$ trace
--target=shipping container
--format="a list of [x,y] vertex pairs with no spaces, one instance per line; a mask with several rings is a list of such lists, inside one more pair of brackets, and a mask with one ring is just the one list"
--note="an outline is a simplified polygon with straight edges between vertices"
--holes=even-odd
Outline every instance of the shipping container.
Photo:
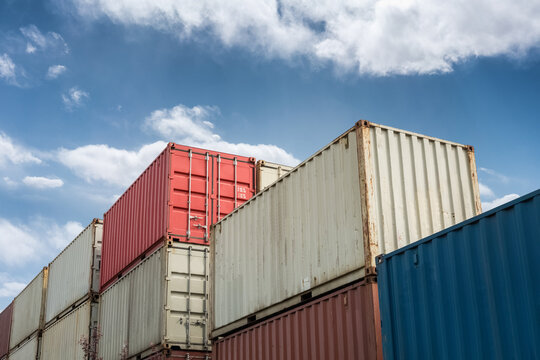
[[48,270],[46,266],[21,292],[13,301],[13,310],[11,330],[10,341],[10,349],[13,349],[28,338],[43,328],[44,312],[44,306],[46,293]]
[[10,360],[31,360],[38,359],[39,343],[39,338],[37,333],[36,333],[24,341],[18,346],[14,349],[10,350],[8,358]]
[[49,265],[49,271],[45,313],[45,321],[47,325],[92,297],[97,295],[99,291],[99,268],[101,260],[101,250],[103,223],[100,219],[94,219],[91,224],[78,235]]
[[212,353],[208,352],[184,351],[172,350],[164,350],[162,351],[144,358],[146,360],[157,360],[174,359],[197,360],[212,360]]
[[128,346],[130,356],[144,356],[160,349],[185,350],[210,350],[207,326],[208,312],[207,308],[208,296],[207,282],[208,278],[208,247],[199,245],[167,241],[169,242],[150,255],[133,269],[102,293],[100,301],[100,318],[99,322],[103,336],[100,346],[100,355],[105,360],[114,360],[124,345]]
[[282,360],[369,359],[382,359],[382,350],[377,285],[373,282],[363,282],[347,286],[321,298],[311,300],[289,311],[275,315],[257,324],[215,340],[213,346],[215,360],[269,360],[278,359]]
[[259,160],[256,164],[256,192],[259,192],[270,185],[277,181],[281,177],[291,171],[294,168],[292,167],[269,162],[263,160]]
[[423,358],[444,359],[540,359],[540,260],[540,189],[532,193],[377,259],[377,264],[384,356],[386,360]]
[[0,360],[8,353],[10,346],[9,340],[10,340],[11,327],[13,308],[13,303],[10,303],[0,314]]
[[208,245],[210,226],[251,197],[255,191],[255,159],[182,146],[170,143],[167,147],[104,215],[104,227],[101,278],[101,291],[122,275],[125,270],[138,261],[165,237],[175,240],[191,243]]
[[63,360],[84,359],[84,354],[83,349],[80,343],[81,338],[90,339],[90,329],[97,328],[98,304],[89,300],[82,304],[71,312],[45,328],[42,335],[40,360]]
[[315,296],[375,272],[375,256],[401,247],[473,216],[481,212],[473,148],[368,122],[362,121],[216,224],[210,247],[213,259],[212,296],[220,300],[213,302],[211,315],[213,336],[217,336],[257,319],[298,303],[304,294]]

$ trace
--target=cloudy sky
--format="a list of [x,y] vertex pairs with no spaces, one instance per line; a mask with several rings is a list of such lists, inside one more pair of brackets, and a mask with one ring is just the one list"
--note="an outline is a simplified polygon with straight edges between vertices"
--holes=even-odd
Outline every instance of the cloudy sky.
[[318,7],[305,0],[255,1],[175,0],[8,0],[0,2],[0,309],[90,221],[101,215],[169,141],[247,155],[294,166],[362,118],[367,120],[475,146],[484,209],[539,188],[540,124],[540,6],[539,0],[481,0],[454,2],[409,0],[319,1]]

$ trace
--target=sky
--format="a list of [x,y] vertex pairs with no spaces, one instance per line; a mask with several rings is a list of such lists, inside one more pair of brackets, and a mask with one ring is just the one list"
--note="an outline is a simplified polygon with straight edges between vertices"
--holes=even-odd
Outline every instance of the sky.
[[94,218],[99,218],[169,141],[249,156],[290,165],[301,162],[361,119],[474,146],[484,210],[539,188],[540,76],[540,1],[478,0],[464,2],[372,0],[366,1],[319,1],[317,6],[303,0],[264,1],[166,0],[7,0],[0,2],[0,310]]

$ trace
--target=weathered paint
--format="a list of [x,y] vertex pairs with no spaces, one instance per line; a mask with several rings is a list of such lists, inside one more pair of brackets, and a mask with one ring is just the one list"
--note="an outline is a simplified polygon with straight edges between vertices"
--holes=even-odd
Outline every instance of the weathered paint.
[[43,322],[44,302],[46,294],[47,278],[48,269],[44,268],[21,292],[13,301],[13,313],[10,340],[10,349],[12,349],[29,337],[43,328]]
[[440,359],[540,359],[540,284],[538,277],[540,268],[540,189],[510,203],[499,207],[380,258],[377,265],[384,355],[386,360],[423,358]]
[[101,296],[100,313],[100,324],[103,335],[103,339],[100,345],[100,355],[106,360],[115,359],[124,344],[129,344],[129,356],[136,356],[145,352],[154,347],[176,347],[186,350],[210,350],[207,327],[208,277],[208,248],[204,246],[170,242],[170,246],[164,246],[152,254],[106,290]]
[[478,193],[477,177],[472,173],[474,156],[470,147],[363,121],[352,128],[216,224],[210,246],[213,259],[213,297],[220,300],[212,302],[212,335],[217,336],[247,323],[254,315],[258,318],[293,305],[305,292],[320,293],[375,272],[375,255],[396,249],[475,215],[480,211],[476,201]]
[[214,360],[270,360],[274,359],[287,360],[307,359],[311,360],[338,359],[382,359],[382,350],[377,287],[377,283],[357,283],[320,298],[312,300],[284,313],[279,314],[254,325],[214,341]]
[[164,350],[157,353],[147,356],[142,359],[149,360],[157,360],[174,359],[197,360],[212,360],[212,353],[208,352],[187,351],[173,350]]
[[104,229],[100,291],[102,291],[124,272],[136,263],[143,254],[151,252],[156,244],[166,237],[176,241],[208,245],[210,226],[251,197],[255,191],[255,159],[188,147],[170,143],[165,149],[104,215]]
[[13,310],[13,303],[10,303],[0,314],[0,359],[8,353],[10,346],[9,342],[10,340],[11,326]]
[[68,312],[92,296],[92,293],[98,294],[99,288],[99,268],[101,256],[101,250],[103,222],[96,218],[92,223],[75,238],[49,265],[49,273],[45,312],[45,322],[47,324],[63,313]]
[[271,185],[275,182],[281,177],[292,170],[294,167],[268,162],[263,160],[259,160],[256,164],[256,192],[259,192],[265,188]]
[[32,337],[20,344],[14,349],[10,350],[8,358],[10,360],[33,360],[38,359],[39,339],[36,332]]
[[84,359],[84,354],[82,348],[79,342],[82,337],[89,339],[89,334],[90,328],[95,328],[97,325],[97,310],[98,304],[88,300],[62,318],[46,328],[43,332],[41,343],[41,353],[40,360],[63,360]]

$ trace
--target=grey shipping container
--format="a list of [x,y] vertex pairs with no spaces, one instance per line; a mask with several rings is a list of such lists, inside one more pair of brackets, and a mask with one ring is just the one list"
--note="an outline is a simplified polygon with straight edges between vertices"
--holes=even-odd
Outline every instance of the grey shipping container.
[[384,359],[540,359],[540,189],[532,193],[403,248],[379,258],[377,264]]
[[103,336],[99,349],[104,360],[116,359],[124,346],[128,347],[129,356],[146,356],[161,349],[184,350],[210,350],[207,327],[208,277],[208,247],[174,242],[169,242],[150,255],[101,294],[99,322]]
[[367,122],[362,120],[353,127],[216,224],[212,236],[211,246],[212,266],[212,292],[211,318],[212,336],[219,336],[257,319],[297,304],[304,298],[321,294],[352,281],[375,273],[375,256],[401,247],[476,215],[481,212],[474,152],[472,147]]
[[263,160],[259,160],[256,164],[256,192],[260,192],[262,190],[275,182],[284,175],[291,171],[293,167],[282,165],[275,163],[268,162]]
[[44,321],[43,317],[47,283],[48,269],[45,267],[21,292],[13,301],[13,310],[10,341],[10,349],[13,349],[19,345],[34,334],[43,329]]
[[18,346],[14,349],[10,350],[8,357],[9,360],[31,360],[38,359],[38,354],[40,342],[40,338],[39,338],[37,333],[36,333],[24,341]]
[[101,258],[101,250],[103,223],[100,219],[94,219],[49,265],[48,285],[45,310],[45,323],[48,324],[70,311],[93,296],[97,296],[99,289],[99,269]]
[[90,331],[95,331],[97,326],[98,304],[88,300],[57,321],[46,327],[42,335],[40,356],[40,360],[63,360],[84,359],[84,354],[83,349],[80,343],[81,338],[90,339]]

